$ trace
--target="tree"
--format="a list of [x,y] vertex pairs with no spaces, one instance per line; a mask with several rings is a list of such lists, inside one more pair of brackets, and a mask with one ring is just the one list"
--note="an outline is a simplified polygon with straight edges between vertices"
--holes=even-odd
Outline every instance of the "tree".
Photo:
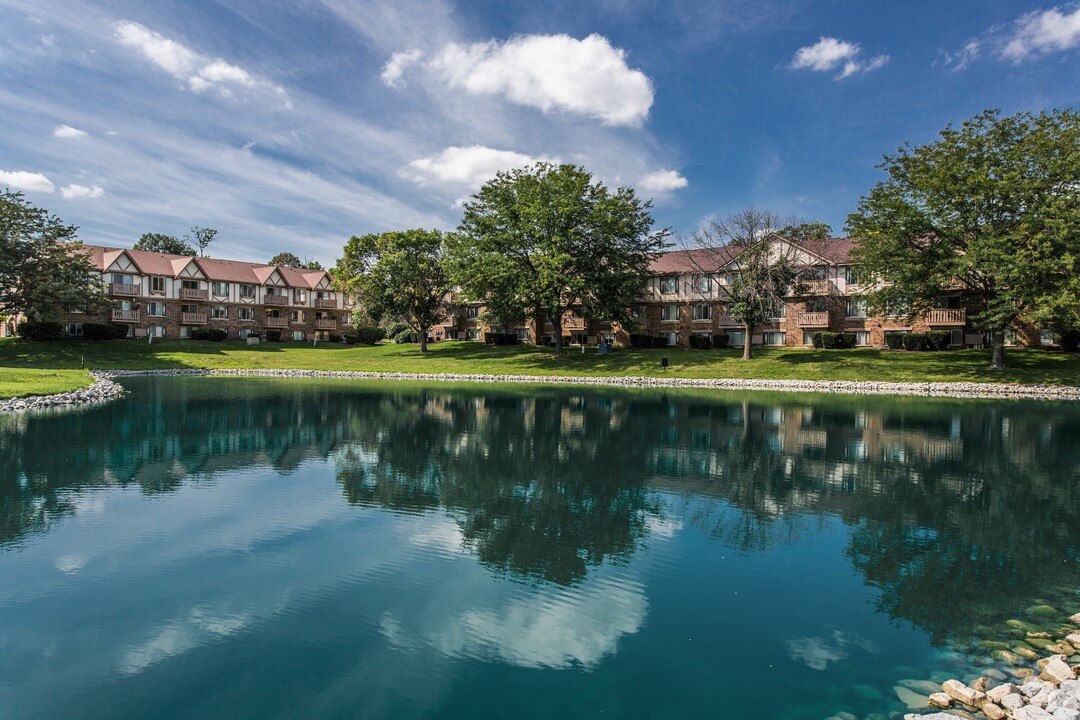
[[283,251],[271,258],[268,262],[269,265],[277,266],[281,266],[293,268],[301,268],[302,264],[300,258],[291,252]]
[[190,231],[190,235],[185,235],[185,241],[198,247],[200,256],[206,256],[206,249],[216,238],[218,231],[215,229],[207,227],[193,226]]
[[302,266],[305,269],[312,271],[320,271],[325,270],[321,263],[316,260],[312,259],[305,258],[305,261]]
[[[778,216],[772,211],[749,208],[730,215],[725,220],[709,220],[690,239],[697,252],[690,255],[702,271],[715,271],[723,267],[733,278],[728,288],[728,305],[730,314],[744,326],[743,360],[751,360],[751,341],[755,330],[781,315],[788,297],[796,287],[799,270],[805,261],[795,245],[778,241],[775,230],[779,225]],[[788,224],[784,229],[803,241],[821,234],[823,224]]]
[[893,300],[910,302],[911,316],[927,312],[943,292],[963,290],[978,304],[970,320],[980,329],[990,333],[992,346],[991,370],[1005,367],[1004,344],[1006,332],[1021,315],[1046,322],[1065,307],[1074,314],[1080,299],[1080,202],[1080,114],[1071,109],[1001,117],[997,110],[988,110],[962,123],[959,129],[947,126],[935,142],[919,146],[904,145],[880,164],[888,176],[859,201],[858,211],[847,218],[848,231],[861,239],[854,253],[867,280],[878,284],[869,301],[876,310]]
[[30,322],[54,322],[59,320],[69,307],[78,307],[88,312],[97,312],[107,308],[109,304],[97,273],[76,237],[77,227],[63,224],[60,218],[30,204],[21,193],[5,189],[0,192],[0,312],[7,314],[24,313]]
[[356,294],[364,312],[377,321],[384,317],[401,318],[418,335],[421,352],[427,352],[427,332],[445,313],[447,296],[452,285],[447,276],[443,260],[443,233],[436,230],[412,229],[350,238],[337,264],[335,281],[341,291]]
[[487,303],[504,317],[508,308],[526,308],[526,315],[534,321],[536,342],[540,340],[546,318],[555,326],[555,353],[562,352],[562,322],[564,313],[579,304],[587,316],[627,322],[630,318],[630,309],[639,294],[651,261],[665,246],[666,231],[652,232],[651,202],[641,202],[632,188],[624,187],[611,192],[582,167],[541,163],[524,168],[498,174],[466,203],[458,233],[449,239],[450,268],[452,277],[468,299]]
[[132,248],[136,250],[186,256],[192,256],[196,254],[196,249],[186,242],[170,235],[159,233],[144,233]]

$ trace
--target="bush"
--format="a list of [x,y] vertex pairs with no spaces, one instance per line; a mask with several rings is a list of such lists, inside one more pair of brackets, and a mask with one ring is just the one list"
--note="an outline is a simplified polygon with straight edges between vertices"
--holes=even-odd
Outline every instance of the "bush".
[[887,347],[892,350],[898,350],[902,348],[904,344],[904,338],[907,333],[893,332],[888,332],[884,334],[884,340]]
[[724,349],[729,347],[729,342],[730,338],[728,334],[721,332],[712,335],[712,347],[719,349]]
[[227,330],[220,328],[212,328],[207,331],[207,339],[214,342],[220,342],[226,339],[228,335]]
[[926,333],[908,333],[903,336],[903,346],[905,350],[912,351],[921,351],[927,349],[929,346]]
[[816,349],[821,349],[824,347],[823,344],[822,332],[815,332],[812,336],[812,346]]
[[709,335],[696,334],[692,334],[689,339],[691,348],[696,349],[710,349],[712,346],[712,342]]
[[415,343],[419,341],[416,333],[407,329],[404,331],[399,333],[392,338],[395,344]]
[[355,333],[345,333],[342,337],[343,342],[344,342],[348,345],[353,345],[357,344],[358,340],[358,335]]
[[341,334],[332,332],[328,334],[329,342],[334,343],[341,343],[343,338]]
[[838,349],[844,347],[843,343],[844,341],[840,333],[828,331],[816,332],[814,337],[815,343],[820,342],[820,347],[816,343],[814,347],[819,347],[823,349]]
[[951,338],[951,333],[943,330],[936,330],[926,333],[927,344],[931,350],[942,351],[948,350]]
[[838,346],[838,348],[850,349],[855,347],[856,339],[856,334],[852,332],[844,332],[840,334],[841,343]]
[[266,329],[266,340],[269,342],[280,342],[282,339],[282,331],[279,329]]
[[510,345],[517,344],[518,340],[519,340],[516,333],[485,333],[485,342],[497,345]]
[[50,322],[41,322],[25,321],[18,324],[16,329],[19,336],[27,340],[42,341],[60,339],[63,335],[63,327],[60,323]]
[[637,333],[631,333],[629,336],[629,343],[631,348],[642,348],[642,335]]
[[409,327],[406,323],[397,321],[386,324],[385,331],[385,337],[392,339],[401,333],[409,331]]
[[208,340],[210,333],[209,329],[205,328],[193,328],[190,334],[192,339],[202,341]]
[[[353,334],[354,341],[369,345],[373,345],[378,343],[386,336],[386,332],[382,328],[376,327],[359,327],[355,336]],[[346,334],[346,343],[351,335]]]
[[1061,333],[1060,340],[1060,347],[1065,352],[1073,353],[1080,349],[1080,330],[1068,330]]
[[83,323],[83,338],[89,340],[109,340],[125,338],[128,331],[126,326],[119,325],[92,323]]

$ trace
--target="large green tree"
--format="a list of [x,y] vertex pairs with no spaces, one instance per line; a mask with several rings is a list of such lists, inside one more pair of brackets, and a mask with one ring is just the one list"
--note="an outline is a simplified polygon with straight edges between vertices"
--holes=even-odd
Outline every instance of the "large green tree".
[[88,312],[97,312],[109,306],[99,274],[95,271],[76,236],[77,227],[65,224],[56,216],[29,203],[21,193],[0,189],[0,313],[9,314],[24,313],[30,322],[57,322],[70,307],[77,307]]
[[199,255],[205,257],[207,248],[216,238],[218,234],[218,230],[209,227],[193,226],[190,230],[190,234],[184,236],[186,242],[198,247]]
[[335,281],[342,292],[355,294],[362,311],[375,320],[386,318],[401,318],[418,334],[421,352],[427,352],[427,333],[445,314],[447,296],[452,286],[444,266],[444,234],[436,230],[411,229],[402,231],[354,236],[347,243],[335,269]]
[[293,268],[300,268],[304,265],[298,256],[291,252],[284,251],[278,253],[268,261],[268,265],[281,266]]
[[176,255],[191,256],[196,254],[195,248],[186,242],[174,236],[160,233],[144,233],[132,248],[138,250]]
[[522,308],[534,322],[537,342],[547,318],[555,327],[555,353],[562,352],[562,321],[565,311],[579,305],[589,317],[629,322],[630,309],[638,297],[651,260],[665,245],[666,232],[652,232],[651,202],[642,202],[631,187],[611,191],[580,166],[541,163],[499,174],[480,189],[465,206],[459,232],[448,240],[451,275],[468,300],[483,301],[503,315],[506,308]]
[[878,182],[848,219],[847,230],[861,240],[854,254],[865,276],[879,287],[869,298],[876,309],[894,301],[909,302],[912,316],[929,311],[942,293],[961,290],[978,303],[971,318],[976,327],[990,333],[993,348],[991,369],[1003,370],[1005,333],[1023,315],[1051,325],[1053,316],[1068,308],[1074,317],[1080,295],[1080,167],[1080,115],[1074,109],[1002,117],[997,110],[987,110],[956,127],[947,126],[935,142],[917,146],[905,144],[881,163],[888,177]]

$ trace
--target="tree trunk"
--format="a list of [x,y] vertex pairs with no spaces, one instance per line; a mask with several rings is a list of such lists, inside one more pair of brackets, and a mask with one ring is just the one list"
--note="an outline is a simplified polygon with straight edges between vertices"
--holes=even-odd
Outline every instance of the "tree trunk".
[[427,328],[421,328],[418,332],[420,346],[420,350],[423,354],[428,352],[427,343]]
[[552,320],[554,331],[554,351],[556,355],[561,355],[563,350],[562,323],[562,313],[555,313]]
[[534,305],[534,316],[533,339],[534,344],[538,346],[542,346],[542,341],[545,322],[544,313],[542,308],[538,302]]
[[1005,369],[1005,335],[1004,331],[993,331],[991,334],[992,356],[990,369],[996,371],[1001,371]]
[[751,360],[751,345],[754,326],[748,323],[744,323],[744,330],[745,334],[742,360]]

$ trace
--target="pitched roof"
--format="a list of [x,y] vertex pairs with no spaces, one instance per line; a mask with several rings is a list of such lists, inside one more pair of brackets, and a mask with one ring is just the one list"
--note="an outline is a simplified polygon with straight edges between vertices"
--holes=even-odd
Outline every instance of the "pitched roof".
[[194,262],[210,280],[262,285],[277,269],[289,286],[312,289],[329,273],[322,271],[314,271],[231,260],[168,254],[84,244],[83,246],[95,268],[103,271],[122,254],[126,253],[143,274],[176,277],[189,263]]
[[[732,261],[739,253],[739,249],[729,245],[712,248],[702,248],[672,251],[660,254],[650,265],[649,272],[654,275],[671,274],[685,274],[706,272],[717,272]],[[794,243],[829,263],[841,265],[851,263],[850,252],[858,240],[849,236],[799,243]]]

